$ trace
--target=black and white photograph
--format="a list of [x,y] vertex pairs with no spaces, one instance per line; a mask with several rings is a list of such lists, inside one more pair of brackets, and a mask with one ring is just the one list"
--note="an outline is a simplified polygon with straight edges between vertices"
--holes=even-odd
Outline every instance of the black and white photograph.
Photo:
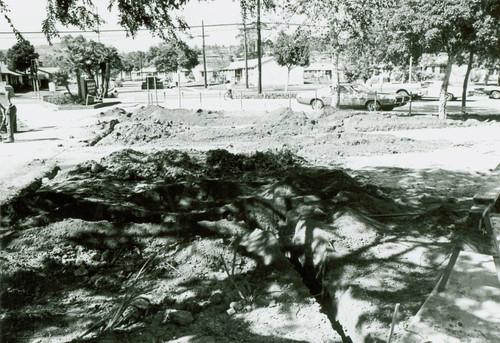
[[0,343],[500,343],[500,0],[0,0]]

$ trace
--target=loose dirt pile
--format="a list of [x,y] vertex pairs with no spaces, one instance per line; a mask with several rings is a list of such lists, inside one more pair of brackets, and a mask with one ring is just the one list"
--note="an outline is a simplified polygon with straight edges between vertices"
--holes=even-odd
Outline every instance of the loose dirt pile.
[[252,153],[262,147],[279,150],[286,149],[312,162],[326,164],[340,156],[361,156],[377,154],[391,154],[428,151],[449,146],[447,142],[437,140],[424,142],[417,140],[390,135],[391,131],[424,128],[438,128],[489,125],[493,123],[468,117],[455,117],[444,122],[432,116],[403,116],[392,113],[360,113],[326,110],[316,118],[310,118],[305,113],[284,109],[258,115],[243,114],[235,115],[222,112],[175,110],[154,106],[147,106],[132,112],[115,109],[101,114],[104,121],[90,145],[156,146],[183,149],[215,149],[220,148]]

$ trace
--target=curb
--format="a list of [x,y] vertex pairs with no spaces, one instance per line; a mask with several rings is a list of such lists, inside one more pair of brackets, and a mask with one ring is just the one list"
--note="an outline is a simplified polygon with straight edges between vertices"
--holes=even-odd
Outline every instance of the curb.
[[106,102],[94,104],[92,105],[58,105],[47,102],[42,100],[43,105],[55,111],[64,110],[76,110],[95,109],[110,106],[116,105],[121,103],[121,101]]

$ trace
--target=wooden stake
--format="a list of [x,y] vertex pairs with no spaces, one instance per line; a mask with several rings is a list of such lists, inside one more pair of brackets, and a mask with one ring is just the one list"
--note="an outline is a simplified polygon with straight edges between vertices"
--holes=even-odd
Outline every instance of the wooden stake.
[[394,328],[396,321],[399,308],[400,304],[401,303],[397,303],[395,307],[395,308],[392,320],[389,336],[387,340],[387,343],[390,343],[392,338]]

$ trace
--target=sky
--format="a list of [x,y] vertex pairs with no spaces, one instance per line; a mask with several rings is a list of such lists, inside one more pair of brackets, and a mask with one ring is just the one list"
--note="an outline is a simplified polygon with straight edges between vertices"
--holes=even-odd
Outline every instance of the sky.
[[[205,25],[235,23],[241,23],[240,7],[238,1],[228,0],[211,0],[205,1],[191,0],[185,7],[182,14],[189,26],[200,26],[203,19]],[[45,17],[46,0],[4,0],[11,12],[10,16],[15,27],[22,32],[41,32],[41,22]],[[88,39],[99,41],[107,45],[112,45],[122,52],[136,51],[140,50],[145,51],[151,46],[159,43],[160,39],[152,37],[148,31],[140,31],[135,39],[127,38],[125,32],[103,32],[98,36],[95,32],[82,34]],[[238,32],[238,26],[228,27],[205,27],[205,44],[231,45],[239,43],[235,37]],[[122,29],[117,23],[116,9],[110,13],[106,8],[110,0],[93,0],[98,9],[99,13],[107,23],[100,27],[101,30],[110,29]],[[12,30],[3,16],[0,16],[0,50],[6,50],[16,43]],[[49,44],[42,33],[27,33],[22,35],[35,46]],[[189,31],[193,37],[188,43],[200,47],[202,43],[201,34],[201,28],[193,28]],[[59,30],[75,30],[75,28],[59,26]]]

